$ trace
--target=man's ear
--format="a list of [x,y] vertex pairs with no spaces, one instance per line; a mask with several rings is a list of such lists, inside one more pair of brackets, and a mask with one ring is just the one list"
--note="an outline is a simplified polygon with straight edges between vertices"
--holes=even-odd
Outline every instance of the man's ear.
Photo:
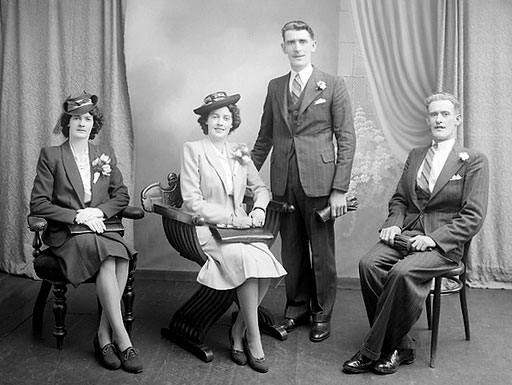
[[456,126],[459,126],[462,122],[462,115],[460,114],[459,113],[456,117]]
[[313,39],[312,44],[311,52],[315,52],[317,47],[317,42],[318,41],[314,40]]

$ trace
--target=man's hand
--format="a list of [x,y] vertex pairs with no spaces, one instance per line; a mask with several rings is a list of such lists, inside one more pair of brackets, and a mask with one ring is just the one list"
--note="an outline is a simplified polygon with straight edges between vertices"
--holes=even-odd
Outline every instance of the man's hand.
[[392,248],[394,245],[394,239],[395,235],[397,235],[401,234],[401,228],[397,226],[393,226],[381,229],[380,234],[380,239],[385,243],[391,246]]
[[422,235],[419,235],[415,236],[410,240],[412,248],[416,251],[424,251],[430,248],[435,248],[436,244],[434,240],[428,236]]
[[331,218],[333,219],[343,215],[347,213],[347,207],[346,194],[338,190],[332,190],[328,200],[331,210]]

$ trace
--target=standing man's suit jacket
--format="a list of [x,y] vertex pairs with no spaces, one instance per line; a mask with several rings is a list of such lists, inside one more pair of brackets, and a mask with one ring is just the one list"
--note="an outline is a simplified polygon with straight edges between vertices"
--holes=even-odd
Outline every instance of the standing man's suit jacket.
[[[39,216],[48,220],[48,226],[43,237],[44,242],[49,246],[58,247],[62,245],[69,235],[67,227],[62,224],[72,224],[76,216],[77,210],[85,208],[84,195],[84,189],[79,171],[68,140],[59,146],[44,147],[41,151],[37,165],[35,178],[31,196],[30,209],[31,215]],[[89,143],[89,157],[91,162],[103,154],[107,155],[111,160],[110,164],[111,170],[110,175],[101,175],[95,184],[93,181],[94,174],[91,169],[91,186],[92,194],[91,201],[89,206],[101,209],[107,218],[114,216],[125,208],[129,202],[129,196],[127,188],[123,183],[122,175],[116,165],[116,160],[112,147],[104,145],[99,146]],[[117,237],[117,233],[108,233],[108,235]]]
[[462,257],[463,245],[475,235],[481,227],[486,214],[487,208],[489,181],[489,173],[487,157],[477,151],[465,148],[456,143],[451,151],[439,176],[429,199],[423,207],[418,199],[416,191],[416,180],[417,174],[429,147],[413,149],[409,154],[404,170],[396,191],[389,203],[389,215],[382,228],[395,225],[405,230],[413,228],[419,220],[425,234],[432,238],[445,256],[455,261],[460,261]]
[[[295,148],[301,184],[307,196],[311,197],[328,196],[334,188],[346,193],[349,186],[351,169],[355,150],[355,135],[350,101],[346,87],[342,79],[323,72],[313,67],[313,72],[303,91],[303,97],[295,127],[290,126],[288,114],[289,82],[290,73],[270,81],[264,107],[259,134],[252,152],[252,156],[257,169],[260,169],[273,145],[273,152],[271,158],[271,187],[273,194],[284,196],[287,181],[290,152]],[[334,134],[337,150],[333,143]]]

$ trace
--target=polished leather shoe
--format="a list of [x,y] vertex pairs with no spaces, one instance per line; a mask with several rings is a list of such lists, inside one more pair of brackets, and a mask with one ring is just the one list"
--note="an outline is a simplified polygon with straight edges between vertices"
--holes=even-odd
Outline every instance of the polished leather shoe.
[[247,360],[250,367],[254,370],[261,373],[267,373],[269,369],[269,365],[266,361],[265,357],[259,358],[254,357],[251,352],[249,348],[247,340],[246,335],[244,335],[243,340],[243,345],[245,352],[247,356]]
[[320,342],[326,339],[330,336],[330,321],[326,321],[328,322],[313,322],[313,325],[310,334],[310,340],[313,342]]
[[353,374],[364,373],[370,371],[374,365],[374,361],[369,358],[365,356],[360,352],[357,352],[351,359],[346,361],[343,365],[344,372]]
[[412,364],[416,358],[415,349],[395,349],[390,353],[383,355],[375,364],[373,368],[377,373],[384,374],[391,374],[396,373],[400,365],[405,364]]
[[293,330],[299,326],[307,324],[309,321],[309,315],[304,315],[298,318],[286,318],[284,323],[280,326],[284,328],[287,332],[289,332]]
[[242,366],[247,364],[247,357],[244,351],[242,350],[238,350],[234,349],[234,340],[232,334],[232,327],[230,327],[228,333],[230,345],[230,354],[232,361],[236,363],[237,365],[241,365]]
[[121,362],[117,355],[116,347],[113,343],[109,343],[100,348],[98,336],[96,335],[93,341],[94,352],[97,359],[101,364],[103,366],[108,369],[113,370],[118,370],[121,366]]

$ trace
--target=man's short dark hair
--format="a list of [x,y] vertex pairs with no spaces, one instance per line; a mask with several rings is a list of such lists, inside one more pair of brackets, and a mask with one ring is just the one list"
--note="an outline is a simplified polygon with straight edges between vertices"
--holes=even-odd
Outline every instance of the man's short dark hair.
[[291,30],[295,30],[299,31],[301,30],[305,30],[309,33],[310,37],[314,40],[314,33],[311,27],[306,23],[302,21],[298,20],[293,20],[295,21],[290,21],[288,22],[282,27],[281,32],[283,40],[284,42],[285,32]]

